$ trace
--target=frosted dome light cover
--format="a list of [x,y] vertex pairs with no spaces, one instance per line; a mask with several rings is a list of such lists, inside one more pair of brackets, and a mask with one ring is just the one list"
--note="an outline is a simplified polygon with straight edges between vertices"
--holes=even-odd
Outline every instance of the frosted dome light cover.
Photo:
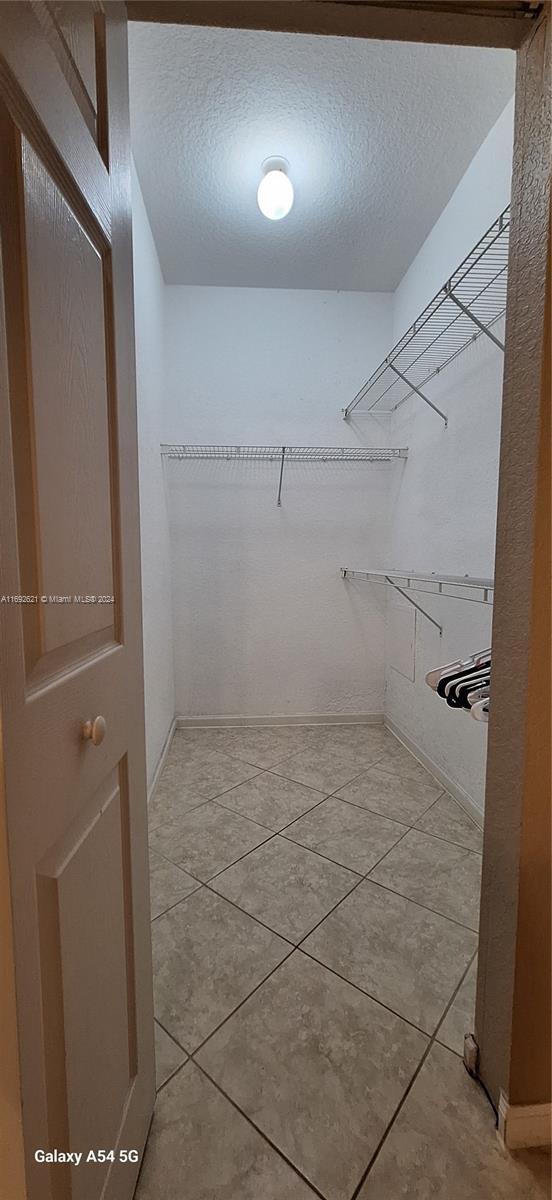
[[262,214],[270,220],[279,220],[287,216],[292,208],[294,197],[294,190],[291,181],[283,168],[281,166],[267,170],[259,185],[257,193],[257,203]]

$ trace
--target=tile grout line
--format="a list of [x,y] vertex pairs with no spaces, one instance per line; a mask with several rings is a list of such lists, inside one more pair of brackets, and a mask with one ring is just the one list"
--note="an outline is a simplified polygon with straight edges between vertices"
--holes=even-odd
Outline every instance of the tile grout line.
[[189,1063],[191,1057],[187,1056],[163,1081],[156,1089],[154,1107],[157,1102],[157,1098],[161,1093],[165,1087],[179,1072],[179,1071]]
[[[279,830],[271,830],[269,826],[265,826],[258,822],[253,818],[246,817],[245,820],[250,820],[264,830],[268,830],[270,836],[256,846],[247,851],[236,860],[228,864],[219,871],[210,876],[208,881],[201,881],[204,886],[208,886],[212,881],[228,870],[239,862],[244,860],[248,855],[253,853],[258,849],[272,841],[279,836],[284,836],[285,840],[301,847],[306,850],[316,854],[325,861],[330,861],[341,867],[345,870],[349,870],[354,874],[361,875],[361,879],[365,877],[362,873],[354,870],[354,868],[346,867],[343,864],[337,863],[333,860],[308,847],[296,842],[289,838],[285,838],[285,830],[290,828],[295,822],[301,819],[301,817],[294,818]],[[343,799],[338,795],[339,789],[338,787],[335,791],[322,795],[320,800],[315,803],[306,813],[301,815],[304,816],[312,812],[327,800],[332,798]],[[408,826],[403,822],[394,822],[397,824],[401,824],[405,829],[405,833],[410,832],[413,826]],[[182,864],[173,864],[180,867],[180,869],[185,870],[193,878],[197,878]],[[222,803],[217,806],[222,807],[227,811],[234,812],[235,810],[230,809]],[[382,860],[385,854],[369,869],[373,870]],[[380,816],[384,819],[392,820],[393,819],[383,817],[382,814],[374,813],[372,815]],[[363,809],[359,806],[353,806],[359,809],[359,811],[371,811]],[[397,845],[405,835],[403,834],[394,845]],[[214,800],[207,802],[216,803],[217,798],[212,799]],[[309,787],[309,785],[301,784],[297,786]],[[284,776],[278,776],[278,778],[288,778]],[[299,782],[292,780],[288,780],[288,782]],[[319,789],[310,789],[314,791],[319,791]],[[220,794],[223,795],[229,794],[226,792]],[[228,790],[231,791],[235,789],[233,788]],[[275,772],[266,772],[270,774]],[[243,814],[235,814],[239,816]],[[243,912],[247,910],[239,910]],[[340,787],[344,786],[342,783]],[[238,787],[242,785],[235,785]],[[243,782],[249,782],[248,780]]]
[[[165,820],[161,823],[152,827],[149,824],[149,806],[148,808],[148,836],[167,825],[173,823],[169,820]],[[202,798],[197,804],[195,804],[190,808],[185,810],[180,816],[186,815],[197,810],[211,801]],[[156,853],[160,853],[158,850]]]
[[[433,1047],[436,1043],[438,1030],[455,1000],[474,959],[478,951],[476,950],[453,994],[446,1008],[441,1021],[437,1027],[435,1032],[430,1038],[427,1046],[413,1075],[386,1128],[358,1184],[352,1194],[350,1200],[356,1200],[374,1165],[380,1152],[412,1089]],[[447,1047],[442,1047],[450,1053],[455,1053]]]
[[292,957],[297,948],[294,944],[288,943],[290,947],[289,952],[272,967],[268,974],[261,979],[248,994],[241,999],[238,1003],[201,1042],[193,1051],[189,1052],[189,1057],[195,1061],[195,1056],[201,1052],[212,1037],[214,1037],[221,1029],[243,1006],[275,973],[286,962]]
[[287,1156],[220,1085],[201,1064],[194,1061],[195,1065],[217,1090],[248,1123],[272,1149],[293,1171],[308,1187],[319,1200],[327,1200],[326,1196],[321,1192],[313,1182],[309,1180]]
[[[327,800],[333,797],[333,792],[327,795],[324,795],[308,809],[298,817],[294,818],[276,831],[269,826],[265,826],[258,822],[262,828],[268,829],[271,833],[275,835],[283,833],[283,831],[302,818],[312,812]],[[232,809],[228,806],[221,803],[220,807],[225,807],[230,812],[237,812],[237,810]],[[253,820],[256,818],[247,818]],[[285,777],[277,777],[281,779]]]
[[366,877],[367,881],[383,889],[401,897],[438,916],[440,916],[459,927],[479,936],[479,929],[465,924],[455,918],[436,909],[433,909],[417,900],[415,900],[410,897],[371,877],[370,872]]
[[[340,788],[347,785],[340,784],[339,787],[329,793],[325,793],[321,794],[321,798],[312,805],[312,807],[306,810],[297,817],[293,818],[278,830],[272,830],[270,826],[264,826],[259,822],[255,822],[261,824],[261,828],[267,828],[275,835],[285,835],[285,831],[319,807],[328,799],[338,799],[361,811],[368,812],[383,819],[402,826],[409,830],[415,827],[407,824],[405,821],[399,821],[394,818],[387,817],[383,814],[365,808],[348,801],[338,793]],[[309,787],[309,785],[299,783],[284,776],[278,775],[277,779],[286,779],[287,782],[294,783],[301,787]],[[312,790],[320,793],[320,789],[310,789]],[[220,806],[227,808],[228,806],[221,803]],[[229,809],[229,811],[235,812],[237,810]],[[255,818],[246,818],[255,821]],[[311,847],[304,846],[307,849],[311,849]],[[274,772],[265,772],[274,774]],[[354,868],[345,868],[352,870]],[[294,840],[289,838],[286,840]],[[295,843],[301,845],[303,843]]]
[[430,1039],[410,1080],[393,1114],[372,1155],[366,1168],[352,1194],[350,1200],[357,1200],[360,1192],[365,1183],[390,1132],[427,1059],[433,1044],[433,1039]]
[[422,1028],[409,1018],[398,1012],[380,999],[364,989],[354,982],[348,979],[326,963],[316,957],[302,946],[295,947],[295,950],[348,986],[352,988],[395,1017],[401,1022],[407,1025],[428,1040],[432,1035]]
[[189,898],[202,888],[205,885],[200,881],[196,879],[197,886],[185,895],[181,897],[172,904],[169,904],[166,909],[152,917],[150,921],[150,926],[152,926],[155,922]]
[[278,932],[272,927],[268,925],[259,918],[250,913],[239,905],[236,901],[230,899],[210,886],[209,884],[202,885],[213,895],[219,899],[230,905],[243,915],[247,916],[275,936],[279,937],[294,949],[296,948],[296,943],[292,942],[290,938],[283,934]]
[[[278,835],[275,831],[271,831],[268,827],[260,825],[258,822],[251,820],[251,822],[268,835],[261,841],[247,850],[236,859],[228,863],[223,867],[213,873],[208,880],[199,880],[185,864],[186,860],[182,860],[182,863],[177,863],[170,859],[166,860],[191,876],[191,878],[197,879],[199,883],[205,885],[212,880],[216,878],[226,870],[235,865],[242,860]],[[221,805],[217,804],[217,808],[221,808],[228,813],[233,813],[233,811]],[[242,818],[248,821],[249,818]],[[211,801],[210,803],[215,803],[215,801]]]
[[[462,987],[472,966],[476,959],[479,952],[479,939],[477,946],[459,982],[457,987],[447,1005],[436,1028],[433,1039],[445,1048],[451,1050],[451,1047],[439,1041],[438,1035],[445,1022],[447,1017],[451,1010],[460,990]],[[463,1055],[458,1055],[461,1059]],[[456,1053],[456,1051],[450,1051]]]
[[[363,875],[359,879],[357,883],[342,897],[337,902],[314,927],[310,930],[304,936],[297,945],[298,949],[302,947],[303,942],[321,926],[327,918],[331,916],[344,901],[367,879],[367,875]],[[374,866],[373,870],[386,856],[389,851],[386,851]],[[397,846],[403,840],[409,830],[406,830],[404,834],[401,836],[396,844]]]
[[[258,924],[268,932],[284,941],[294,949],[296,948],[296,943],[292,942],[289,937],[277,931],[272,927],[268,925],[259,918],[241,907],[238,903],[219,892],[214,888],[210,886],[211,882],[203,882],[198,880],[198,887],[193,892],[177,901],[156,917],[149,924],[154,925],[161,917],[172,911],[181,905],[185,904],[191,897],[203,889],[209,891],[213,896],[231,906],[243,915],[247,916],[251,920]],[[213,880],[218,876],[212,876]],[[275,834],[274,837],[279,836]]]
[[154,1014],[154,1019],[168,1036],[173,1040],[178,1047],[186,1056],[186,1060],[191,1056],[189,1052],[176,1037],[174,1034],[169,1031],[158,1016]]

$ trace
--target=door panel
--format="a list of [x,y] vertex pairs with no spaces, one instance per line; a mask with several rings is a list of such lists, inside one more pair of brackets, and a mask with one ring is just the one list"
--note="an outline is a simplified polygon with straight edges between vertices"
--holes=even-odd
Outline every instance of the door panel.
[[[146,820],[136,426],[134,366],[126,18],[123,4],[99,4],[62,5],[5,3],[0,6],[0,428],[3,470],[0,476],[1,596],[27,595],[32,603],[0,602],[0,746],[9,847],[24,1142],[28,1200],[131,1200],[140,1163],[117,1161],[118,1150],[143,1150],[154,1101],[153,1029]],[[116,1161],[72,1167],[37,1163],[35,1150],[114,1150]],[[91,101],[103,90],[105,101],[102,147],[73,86],[77,66]],[[83,737],[83,725],[101,713],[107,729],[101,745]],[[96,93],[90,75],[93,28]],[[84,595],[108,602],[75,602]]]
[[63,47],[71,63],[79,75],[93,111],[96,112],[96,34],[95,21],[96,15],[91,4],[77,0],[55,0],[46,6],[58,30],[63,43]]
[[[135,1001],[132,958],[133,924],[131,905],[129,828],[125,762],[100,788],[57,845],[51,848],[37,869],[37,899],[40,934],[41,970],[46,1044],[46,1082],[49,1128],[55,1145],[110,1147],[117,1145],[120,1116],[125,1107],[136,1071],[137,1059]],[[84,1169],[59,1166],[53,1175],[72,1177],[70,1195],[81,1200],[93,1200],[105,1182],[108,1164],[97,1164]]]
[[[23,139],[21,170],[23,197],[23,225],[21,241],[26,260],[28,395],[30,438],[34,448],[35,498],[33,539],[20,539],[22,567],[26,574],[23,545],[32,546],[37,558],[35,571],[40,596],[111,596],[114,590],[111,489],[110,428],[107,384],[106,317],[104,302],[104,256],[101,246],[94,245],[44,166],[27,142]],[[102,630],[104,643],[113,639],[113,603],[47,603],[41,606],[40,654],[66,647],[65,666],[78,648],[71,645]],[[59,536],[67,522],[70,513],[70,538]]]

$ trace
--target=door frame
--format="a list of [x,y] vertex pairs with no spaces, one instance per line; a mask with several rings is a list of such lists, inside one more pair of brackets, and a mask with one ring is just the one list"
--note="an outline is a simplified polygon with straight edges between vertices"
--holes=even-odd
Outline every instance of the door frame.
[[[129,20],[247,28],[391,40],[510,48],[517,52],[516,101],[509,284],[500,463],[493,640],[495,651],[492,718],[489,728],[481,914],[481,947],[477,990],[476,1035],[480,1050],[479,1075],[496,1109],[501,1090],[508,1090],[513,1023],[521,1018],[514,1008],[519,911],[527,731],[530,692],[529,683],[531,612],[535,597],[536,538],[542,375],[545,358],[545,308],[550,206],[550,101],[545,78],[550,69],[550,4],[534,2],[468,3],[440,0],[366,0],[362,3],[323,2],[312,0],[126,0]],[[25,1198],[17,1053],[17,1032],[8,873],[3,815],[3,774],[0,762],[0,934],[0,1018],[8,1053],[3,1069],[0,1103],[0,1168],[13,1200]]]
[[[522,872],[524,827],[542,810],[542,801],[527,786],[527,734],[531,719],[530,702],[532,615],[538,579],[538,504],[539,452],[543,436],[542,410],[550,397],[541,397],[545,344],[548,245],[550,212],[550,0],[486,0],[364,0],[356,3],[332,0],[126,0],[129,20],[242,28],[388,40],[509,48],[517,53],[516,92],[508,289],[495,570],[493,697],[488,746],[475,1036],[479,1051],[478,1075],[495,1109],[510,1090],[513,1028],[526,1028],[535,1059],[546,1043],[548,996],[534,996],[532,1012],[516,1010],[516,969],[529,947],[520,945],[521,890],[528,871]],[[540,880],[549,878],[550,853]],[[547,943],[540,934],[538,954]],[[536,1101],[530,1095],[523,1102],[529,1105]],[[530,933],[525,919],[525,942]],[[523,1043],[515,1052],[524,1056]]]

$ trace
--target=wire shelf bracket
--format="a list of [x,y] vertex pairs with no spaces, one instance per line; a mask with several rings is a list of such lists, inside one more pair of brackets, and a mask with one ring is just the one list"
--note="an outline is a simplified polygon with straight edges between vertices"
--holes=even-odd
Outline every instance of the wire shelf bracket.
[[408,454],[407,448],[358,447],[312,447],[290,446],[195,445],[161,444],[161,456],[169,459],[188,460],[261,461],[279,463],[277,498],[277,505],[281,507],[284,472],[285,465],[290,462],[315,462],[319,463],[332,462],[357,463],[362,462],[387,462],[406,458]]
[[397,591],[418,611],[437,628],[441,637],[444,629],[437,620],[428,613],[426,609],[413,600],[409,592],[418,592],[436,596],[441,596],[474,603],[481,603],[492,606],[494,594],[494,583],[492,579],[466,576],[441,575],[391,571],[383,572],[346,568],[341,568],[342,579],[355,579],[380,585],[390,585]]
[[[426,386],[470,344],[482,335],[488,337],[499,350],[504,351],[504,344],[490,328],[505,314],[506,304],[510,211],[507,207],[366,382],[343,412],[344,419],[349,420],[354,411],[360,416],[372,413],[391,414],[415,393],[448,425],[447,416],[427,397]],[[367,408],[357,407],[366,400]]]

